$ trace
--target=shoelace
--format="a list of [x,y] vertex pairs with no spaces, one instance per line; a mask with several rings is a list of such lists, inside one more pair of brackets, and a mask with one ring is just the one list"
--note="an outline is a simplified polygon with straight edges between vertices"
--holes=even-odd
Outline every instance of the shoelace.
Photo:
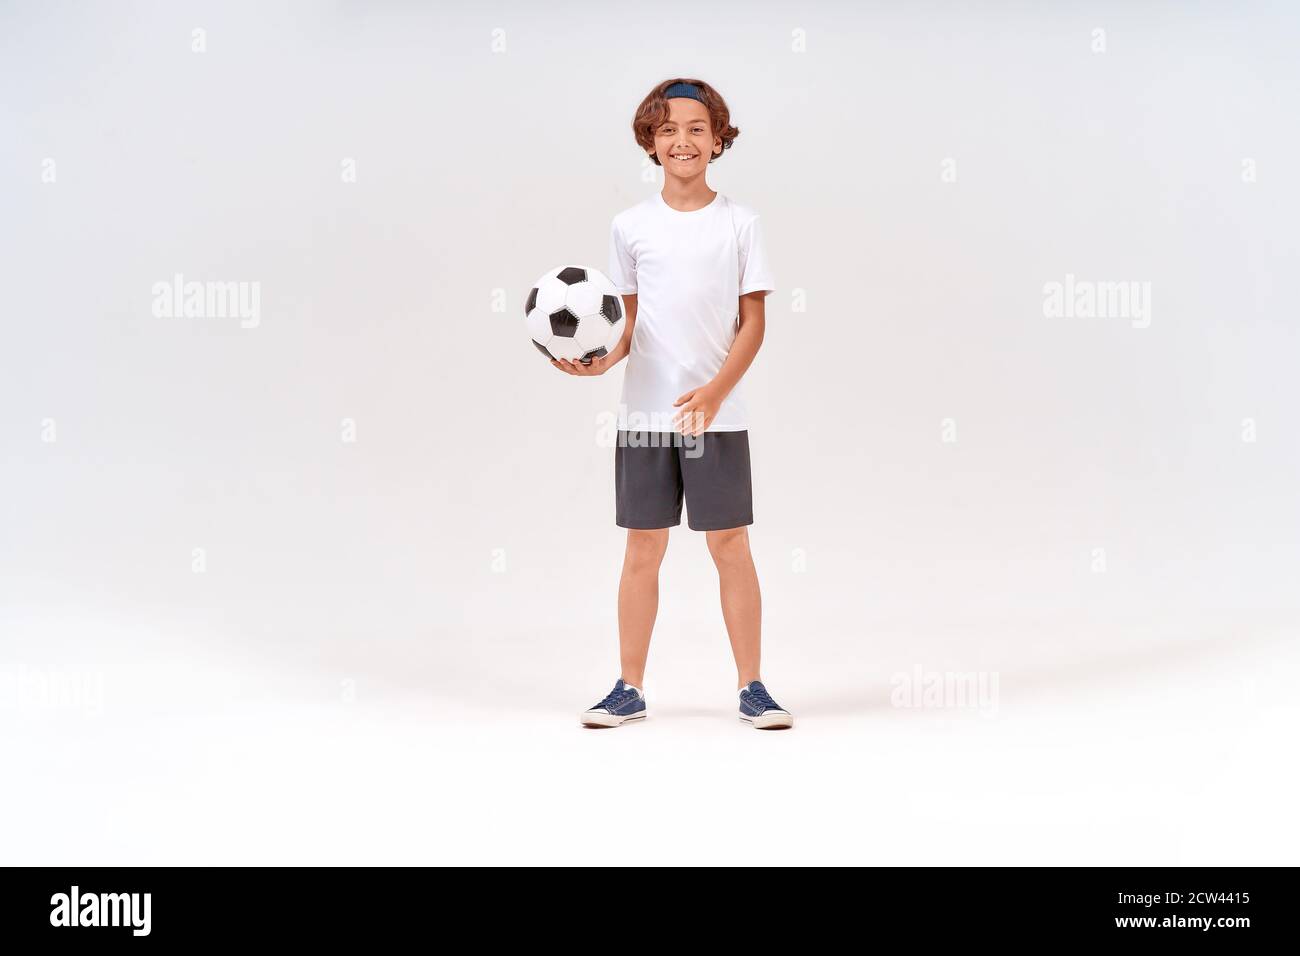
[[761,686],[747,690],[749,696],[752,703],[758,706],[763,710],[770,709],[781,709],[764,687]]
[[633,693],[625,687],[611,691],[605,698],[591,709],[603,708],[610,709],[622,703]]

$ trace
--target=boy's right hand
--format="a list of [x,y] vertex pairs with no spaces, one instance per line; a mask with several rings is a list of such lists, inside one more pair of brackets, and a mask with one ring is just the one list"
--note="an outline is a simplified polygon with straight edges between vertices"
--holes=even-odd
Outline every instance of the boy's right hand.
[[611,359],[611,354],[603,356],[594,357],[587,366],[578,361],[574,361],[565,359],[553,360],[551,364],[557,368],[572,375],[583,376],[592,376],[602,374],[615,363]]

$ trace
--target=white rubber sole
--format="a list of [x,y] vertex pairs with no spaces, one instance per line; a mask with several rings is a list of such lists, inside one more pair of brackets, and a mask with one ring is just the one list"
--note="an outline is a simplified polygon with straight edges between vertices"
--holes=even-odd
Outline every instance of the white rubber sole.
[[580,722],[583,726],[592,727],[616,727],[626,722],[643,719],[649,714],[644,710],[638,713],[624,716],[620,715],[593,713],[584,713],[580,715]]
[[778,713],[774,714],[765,714],[758,717],[751,717],[741,714],[738,719],[749,723],[756,729],[784,729],[793,727],[793,718],[790,714]]

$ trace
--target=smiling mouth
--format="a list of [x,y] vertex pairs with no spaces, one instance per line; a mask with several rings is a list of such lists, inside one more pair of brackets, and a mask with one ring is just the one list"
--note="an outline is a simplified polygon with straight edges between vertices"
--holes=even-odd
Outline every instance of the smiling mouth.
[[697,158],[695,154],[670,154],[670,158],[679,162],[689,162]]

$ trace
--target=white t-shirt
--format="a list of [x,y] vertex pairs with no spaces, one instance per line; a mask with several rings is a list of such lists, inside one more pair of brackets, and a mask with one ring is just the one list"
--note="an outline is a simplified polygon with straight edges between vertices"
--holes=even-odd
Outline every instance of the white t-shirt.
[[[672,403],[687,391],[707,384],[719,371],[738,333],[739,295],[774,288],[757,213],[718,192],[709,205],[689,212],[674,210],[659,193],[615,215],[611,224],[609,275],[621,294],[637,294],[637,313],[620,403],[619,429],[673,432],[672,417],[680,411]],[[727,397],[707,431],[741,431],[749,427],[741,380]]]

